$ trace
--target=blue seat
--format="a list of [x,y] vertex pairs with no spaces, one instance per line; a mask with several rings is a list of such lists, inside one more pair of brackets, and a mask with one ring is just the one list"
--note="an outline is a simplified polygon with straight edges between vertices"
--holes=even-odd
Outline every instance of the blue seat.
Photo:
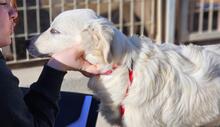
[[98,101],[94,99],[92,95],[78,93],[62,92],[61,93],[60,108],[60,112],[57,118],[55,125],[55,127],[95,127],[96,125],[97,118],[98,114],[98,106],[99,102]]
[[[99,103],[92,95],[79,93],[69,92],[61,92],[61,98],[59,102],[60,110],[55,123],[55,127],[95,127],[98,115],[98,107]],[[25,92],[29,89],[25,88],[23,88],[21,89]]]

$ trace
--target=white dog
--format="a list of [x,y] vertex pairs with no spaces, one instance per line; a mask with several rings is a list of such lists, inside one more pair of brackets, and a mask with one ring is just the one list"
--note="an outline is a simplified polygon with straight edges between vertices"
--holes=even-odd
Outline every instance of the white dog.
[[76,42],[80,42],[85,51],[85,59],[91,63],[101,66],[102,72],[106,74],[91,78],[89,82],[89,86],[94,92],[101,102],[100,107],[101,112],[110,123],[128,127],[188,127],[205,125],[217,121],[220,114],[220,57],[218,52],[211,52],[215,47],[207,48],[193,45],[185,46],[178,46],[171,44],[167,44],[157,45],[149,39],[145,37],[136,37],[138,36],[127,37],[113,26],[113,24],[106,19],[98,16],[91,10],[87,9],[65,11],[55,18],[49,29],[39,36],[29,47],[30,53],[35,56],[53,53],[71,46]]

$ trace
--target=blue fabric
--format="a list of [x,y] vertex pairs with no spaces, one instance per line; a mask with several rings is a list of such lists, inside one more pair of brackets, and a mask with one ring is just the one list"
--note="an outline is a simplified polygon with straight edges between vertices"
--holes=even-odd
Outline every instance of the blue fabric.
[[91,104],[92,100],[92,96],[85,96],[84,103],[82,109],[81,114],[79,118],[76,122],[74,122],[67,126],[70,127],[86,127],[88,117]]

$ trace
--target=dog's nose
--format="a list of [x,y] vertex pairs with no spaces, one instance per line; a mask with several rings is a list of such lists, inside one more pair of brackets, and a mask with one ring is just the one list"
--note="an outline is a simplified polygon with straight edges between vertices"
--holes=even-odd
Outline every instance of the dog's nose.
[[25,45],[25,46],[27,49],[30,45],[31,41],[29,39],[24,41]]
[[30,48],[28,47],[32,44],[30,43],[34,43],[37,39],[39,36],[39,35],[35,36],[30,38],[31,39],[25,40],[25,41],[26,48]]

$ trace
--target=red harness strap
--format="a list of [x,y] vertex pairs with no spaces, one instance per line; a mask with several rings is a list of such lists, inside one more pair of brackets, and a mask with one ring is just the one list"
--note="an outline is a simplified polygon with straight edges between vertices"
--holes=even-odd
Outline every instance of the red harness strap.
[[[128,91],[130,86],[131,86],[133,79],[133,71],[129,69],[129,81],[128,86],[126,90],[125,97],[128,95]],[[119,110],[121,118],[123,117],[125,110],[124,106],[122,104],[119,106]]]

